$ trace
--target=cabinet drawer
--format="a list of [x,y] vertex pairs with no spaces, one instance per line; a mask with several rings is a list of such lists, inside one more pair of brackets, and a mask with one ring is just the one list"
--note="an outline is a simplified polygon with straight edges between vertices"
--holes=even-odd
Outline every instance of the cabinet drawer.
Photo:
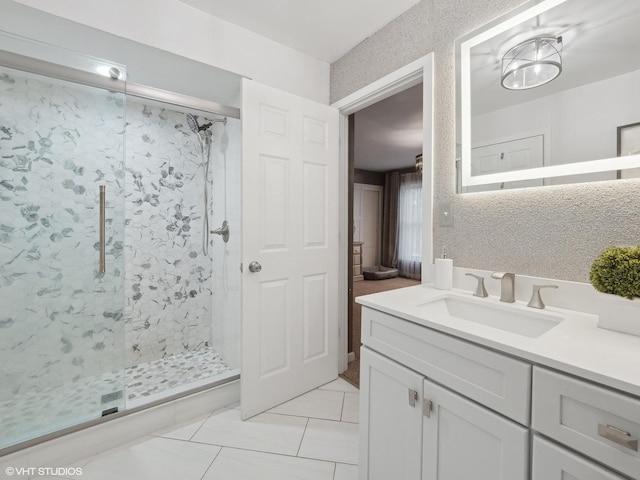
[[353,274],[354,276],[358,276],[362,274],[361,267],[362,266],[358,265],[353,267]]
[[353,248],[353,254],[356,255],[360,254],[361,252],[361,245],[354,245]]
[[640,454],[638,450],[638,439],[640,435],[640,399],[622,394],[567,376],[536,367],[533,376],[533,428],[538,431],[602,463],[635,479],[640,480]]
[[622,477],[545,439],[535,435],[533,443],[532,474],[532,480],[564,480],[568,478],[578,480],[624,480]]
[[361,259],[359,254],[353,256],[353,262],[354,266],[356,265],[360,265],[361,263]]
[[529,364],[454,338],[408,321],[363,306],[362,315],[362,342],[374,350],[390,357],[416,371],[524,425],[529,425],[530,418],[531,368]]

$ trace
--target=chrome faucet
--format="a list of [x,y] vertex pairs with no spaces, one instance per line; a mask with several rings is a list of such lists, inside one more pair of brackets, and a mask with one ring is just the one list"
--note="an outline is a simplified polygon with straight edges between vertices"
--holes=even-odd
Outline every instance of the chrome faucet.
[[510,303],[515,303],[515,274],[511,273],[501,272],[495,272],[491,274],[491,278],[500,279],[501,281],[501,292],[500,301]]

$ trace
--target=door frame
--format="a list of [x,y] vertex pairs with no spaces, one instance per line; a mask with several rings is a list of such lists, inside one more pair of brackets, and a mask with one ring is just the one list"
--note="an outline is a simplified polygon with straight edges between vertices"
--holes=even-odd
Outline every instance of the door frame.
[[432,52],[379,79],[330,105],[338,109],[340,114],[340,158],[339,213],[340,217],[339,260],[339,363],[339,372],[346,371],[348,364],[348,309],[349,305],[348,284],[348,267],[350,262],[348,237],[349,227],[349,167],[348,163],[349,135],[349,116],[373,104],[423,82],[423,229],[422,282],[426,283],[429,279],[433,260],[433,143],[434,117],[433,113],[434,53]]

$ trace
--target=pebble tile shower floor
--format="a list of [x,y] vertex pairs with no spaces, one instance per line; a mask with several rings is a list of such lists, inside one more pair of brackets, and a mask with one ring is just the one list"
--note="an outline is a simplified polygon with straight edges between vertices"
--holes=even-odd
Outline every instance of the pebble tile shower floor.
[[[122,389],[122,385],[126,383],[125,392],[126,400],[137,400],[223,374],[231,370],[214,348],[206,348],[201,350],[169,355],[162,359],[130,367],[123,373],[108,373],[88,378],[81,378],[69,384],[51,388],[34,389],[15,395],[10,399],[0,401],[0,424],[2,428],[3,443],[9,445],[57,430],[59,426],[51,425],[51,419],[56,419],[59,425],[66,426],[93,419],[102,411],[116,405],[123,405],[123,394],[117,395]],[[104,402],[102,396],[106,392],[113,392],[114,397]]]
[[130,367],[126,369],[127,383],[126,387],[127,399],[132,400],[137,398],[144,397],[188,384],[224,373],[231,369],[214,349],[207,348],[200,350],[171,355],[159,360]]

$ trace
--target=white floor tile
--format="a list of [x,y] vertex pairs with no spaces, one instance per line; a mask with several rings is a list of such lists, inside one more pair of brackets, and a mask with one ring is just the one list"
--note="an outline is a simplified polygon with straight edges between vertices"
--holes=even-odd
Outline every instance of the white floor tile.
[[168,480],[200,480],[219,452],[220,447],[157,437],[153,437],[136,444],[120,449],[113,450],[93,457],[83,468],[81,479],[86,480],[141,479]]
[[354,465],[342,464],[338,463],[336,466],[334,480],[358,480],[358,466]]
[[192,437],[191,441],[238,448],[296,456],[307,422],[306,418],[264,413],[243,422],[240,417],[240,410],[233,409],[212,415],[202,426],[198,432]]
[[[34,476],[29,478],[40,480],[67,480],[71,477],[55,476]],[[4,479],[7,478],[11,478],[9,477],[0,477],[0,478]],[[82,478],[80,477],[75,477],[78,478]]]
[[354,386],[342,378],[340,377],[318,388],[324,390],[329,390],[346,392],[353,393],[359,393],[359,389]]
[[[36,475],[27,477],[31,479],[44,480],[82,480],[82,470],[70,471],[65,472],[58,470],[53,471],[49,471],[49,473],[55,473],[55,475],[38,475],[39,472],[36,472]],[[5,477],[0,474],[0,479],[6,479],[8,480],[13,477]],[[25,477],[21,477],[15,476],[12,478],[27,478]],[[63,473],[70,473],[66,477]],[[75,468],[83,468],[81,467],[72,467]],[[45,473],[48,471],[44,470],[43,473]],[[76,475],[73,474],[76,473]]]
[[339,391],[322,390],[316,389],[293,399],[268,411],[271,413],[332,420],[340,420],[343,403],[344,393]]
[[209,414],[195,421],[190,422],[179,426],[166,429],[153,433],[155,437],[156,436],[167,438],[171,438],[181,440],[190,440],[192,437],[209,417]]
[[224,447],[202,480],[334,480],[334,463],[252,451],[227,448]]
[[314,419],[310,419],[299,451],[298,456],[302,457],[353,464],[357,464],[358,460],[358,439],[359,425],[357,424]]
[[[43,476],[37,476],[27,477],[29,478],[39,480],[65,480],[78,479],[83,478],[79,476],[73,477],[67,477],[56,475],[58,476],[51,476],[45,475]],[[8,477],[0,476],[3,480],[6,478],[7,480],[12,477]],[[22,477],[23,478],[28,478],[26,477]],[[16,477],[16,478],[20,478],[20,477]]]
[[345,393],[344,402],[342,412],[341,421],[355,423],[359,423],[359,400],[360,398],[359,394],[351,393]]

